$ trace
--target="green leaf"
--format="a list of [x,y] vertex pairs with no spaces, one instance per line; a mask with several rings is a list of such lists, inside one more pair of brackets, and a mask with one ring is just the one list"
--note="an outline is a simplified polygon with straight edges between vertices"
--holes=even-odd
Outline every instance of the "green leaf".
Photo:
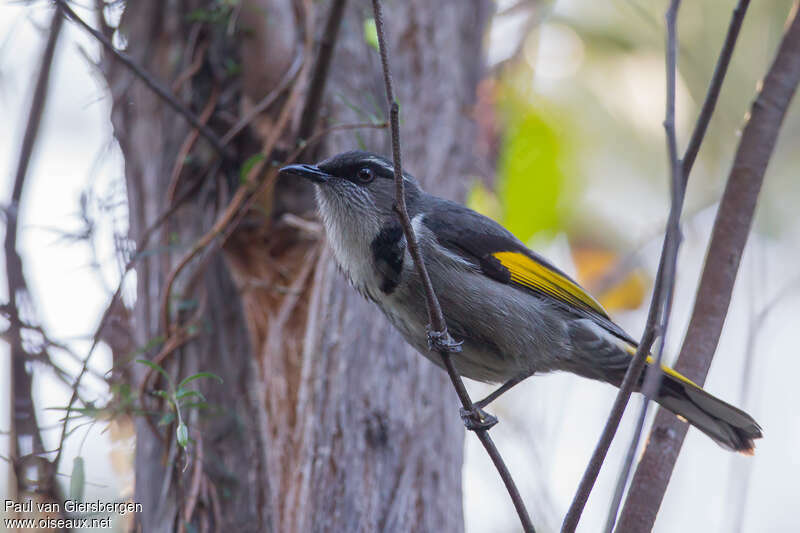
[[199,391],[193,390],[179,390],[176,395],[176,399],[179,400],[190,397],[199,397],[202,401],[206,401],[206,398]]
[[145,359],[137,359],[134,361],[145,365],[158,372],[163,376],[164,376],[168,383],[172,384],[173,382],[171,378],[164,368],[157,364]]
[[151,393],[164,399],[170,400],[171,399],[170,395],[167,391],[161,390],[152,390]]
[[249,174],[254,167],[259,163],[264,160],[266,156],[262,153],[256,153],[245,160],[240,170],[239,180],[241,184],[247,183],[247,179]]
[[523,242],[527,242],[536,234],[543,231],[554,231],[562,227],[563,203],[566,178],[561,168],[561,143],[554,128],[534,110],[522,104],[520,109],[512,109],[515,113],[511,119],[503,144],[498,168],[501,178],[499,192],[504,214],[502,223]]
[[224,381],[221,377],[211,372],[207,372],[199,372],[187,377],[180,382],[178,386],[178,390],[184,388],[187,384],[195,380],[203,378],[209,378],[217,380],[221,385]]
[[70,481],[70,489],[69,494],[71,500],[83,501],[85,482],[85,469],[84,460],[81,456],[76,456],[73,461],[73,466]]
[[188,429],[185,423],[180,423],[176,430],[177,442],[182,448],[186,448],[189,442]]
[[379,43],[376,24],[374,18],[369,18],[364,20],[363,28],[363,32],[364,40],[368,45],[377,51],[379,51]]

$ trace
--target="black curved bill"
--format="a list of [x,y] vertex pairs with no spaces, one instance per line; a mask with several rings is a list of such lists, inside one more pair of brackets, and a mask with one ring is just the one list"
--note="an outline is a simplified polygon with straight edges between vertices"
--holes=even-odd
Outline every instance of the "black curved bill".
[[325,182],[329,179],[330,175],[321,170],[317,167],[313,165],[303,164],[287,165],[280,169],[280,173],[293,175],[303,177],[320,184]]

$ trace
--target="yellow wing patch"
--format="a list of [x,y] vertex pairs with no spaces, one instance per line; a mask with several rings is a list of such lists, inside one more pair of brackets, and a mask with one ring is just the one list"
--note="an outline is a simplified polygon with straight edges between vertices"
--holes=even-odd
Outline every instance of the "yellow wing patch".
[[[673,369],[662,364],[660,365],[662,372],[684,383],[691,385],[695,387],[700,388],[698,385],[691,380],[687,378]],[[650,366],[655,363],[653,357],[648,355],[647,358],[647,362]]]
[[553,270],[522,253],[508,251],[491,254],[509,271],[512,281],[529,288],[546,294],[571,305],[588,308],[607,318],[607,313],[596,300],[577,284],[565,276]]
[[[673,369],[662,364],[660,367],[662,372],[674,378],[683,383],[691,385],[697,388],[702,388],[689,379]],[[632,347],[628,346],[624,348],[632,358],[635,354],[637,350]],[[646,361],[648,365],[653,365],[655,361],[652,356],[648,355]]]

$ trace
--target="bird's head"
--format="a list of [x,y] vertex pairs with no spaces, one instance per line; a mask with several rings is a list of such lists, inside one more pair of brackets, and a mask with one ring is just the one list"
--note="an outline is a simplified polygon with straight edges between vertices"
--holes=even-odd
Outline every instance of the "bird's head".
[[[374,243],[379,239],[386,224],[396,218],[393,209],[395,198],[395,187],[392,163],[381,156],[361,151],[350,151],[334,156],[315,165],[301,164],[287,166],[281,169],[282,174],[303,177],[315,183],[317,202],[327,236],[337,262],[353,284],[362,294],[373,295],[379,294],[379,280],[373,264]],[[403,178],[409,215],[413,217],[420,204],[419,200],[423,194],[413,176],[405,174]]]
[[[387,217],[393,216],[393,207],[395,199],[395,186],[392,162],[378,155],[362,151],[349,151],[334,156],[314,165],[302,164],[290,165],[281,169],[281,173],[306,178],[316,184],[318,202],[321,213],[326,225],[331,218],[347,223],[358,224],[378,224]],[[417,182],[411,175],[404,174],[406,197],[410,209],[420,192]]]

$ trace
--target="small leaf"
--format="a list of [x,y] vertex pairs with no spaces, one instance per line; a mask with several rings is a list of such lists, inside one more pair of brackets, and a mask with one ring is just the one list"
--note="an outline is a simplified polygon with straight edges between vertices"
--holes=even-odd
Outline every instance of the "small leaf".
[[247,182],[247,179],[250,172],[256,165],[265,159],[265,155],[262,153],[256,153],[245,160],[241,168],[240,173],[240,183],[243,184]]
[[189,442],[188,429],[185,423],[180,423],[176,430],[177,442],[182,448],[186,448]]
[[199,391],[193,390],[179,390],[176,394],[176,399],[179,400],[190,397],[199,397],[202,401],[206,401],[206,398]]
[[374,18],[369,18],[364,21],[363,29],[364,39],[366,43],[377,51],[379,51],[379,43],[376,24]]
[[163,390],[152,390],[151,393],[164,399],[169,400],[170,396],[168,392]]
[[164,376],[168,383],[173,383],[171,378],[164,368],[157,364],[145,359],[136,359],[135,361],[141,364],[143,364],[158,372],[163,376]]
[[224,381],[221,377],[211,372],[200,372],[184,378],[179,384],[177,388],[182,389],[186,385],[191,382],[197,379],[205,378],[209,378],[217,380],[221,385]]
[[85,476],[84,461],[81,456],[76,456],[73,461],[73,465],[70,482],[70,499],[79,501],[83,500],[85,484]]

